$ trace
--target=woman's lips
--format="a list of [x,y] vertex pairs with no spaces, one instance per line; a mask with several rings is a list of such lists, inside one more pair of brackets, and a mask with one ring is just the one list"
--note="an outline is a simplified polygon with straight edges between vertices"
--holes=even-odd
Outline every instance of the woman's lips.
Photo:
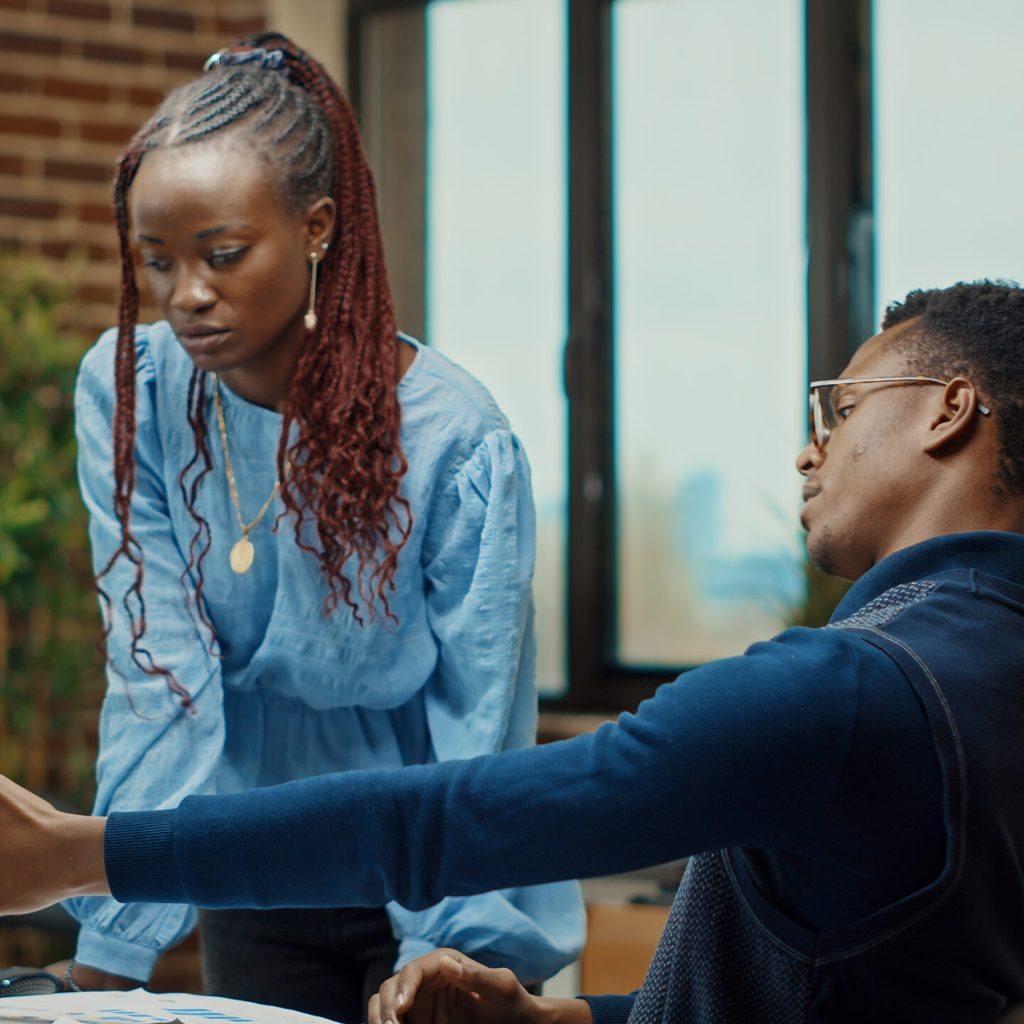
[[217,329],[213,330],[183,331],[177,334],[182,344],[190,353],[205,354],[215,351],[223,346],[231,332],[230,329]]

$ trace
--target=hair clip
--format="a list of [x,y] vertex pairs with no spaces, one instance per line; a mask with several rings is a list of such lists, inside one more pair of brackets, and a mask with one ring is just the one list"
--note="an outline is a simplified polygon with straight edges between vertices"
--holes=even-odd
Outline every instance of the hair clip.
[[238,65],[250,63],[258,63],[261,68],[267,70],[279,70],[285,63],[285,53],[280,50],[266,50],[262,48],[233,47],[222,49],[212,54],[204,63],[203,70],[208,71],[219,65]]

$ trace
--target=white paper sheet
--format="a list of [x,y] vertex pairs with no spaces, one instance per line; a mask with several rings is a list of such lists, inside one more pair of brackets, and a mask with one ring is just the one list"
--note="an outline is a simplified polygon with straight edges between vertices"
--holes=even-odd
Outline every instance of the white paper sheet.
[[156,994],[138,989],[127,992],[89,992],[0,998],[0,1024],[337,1024],[324,1018],[264,1005],[218,997],[180,993]]

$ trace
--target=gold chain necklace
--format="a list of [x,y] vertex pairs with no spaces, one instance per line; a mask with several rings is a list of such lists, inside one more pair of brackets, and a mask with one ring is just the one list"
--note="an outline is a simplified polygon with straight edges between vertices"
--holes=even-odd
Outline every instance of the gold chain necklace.
[[[220,394],[219,376],[212,373],[213,385],[213,394],[217,421],[225,459],[225,469],[229,487],[230,496],[242,537],[232,547],[229,558],[230,567],[237,574],[247,573],[253,565],[255,553],[249,534],[263,519],[271,505],[280,492],[280,481],[276,480],[270,494],[254,519],[247,524],[242,517],[236,479],[230,456],[226,424]],[[286,464],[286,473],[290,468],[290,464]]]

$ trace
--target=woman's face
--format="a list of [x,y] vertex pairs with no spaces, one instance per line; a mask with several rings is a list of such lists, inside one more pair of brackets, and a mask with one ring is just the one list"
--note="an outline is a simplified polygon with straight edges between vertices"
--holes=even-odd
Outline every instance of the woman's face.
[[336,206],[328,197],[295,215],[282,204],[266,163],[237,141],[154,150],[144,158],[128,195],[133,236],[141,252],[143,275],[152,296],[197,368],[218,373],[231,389],[252,402],[282,409],[295,366],[307,337],[303,319],[309,295],[309,253],[323,254],[321,244],[330,238]]

